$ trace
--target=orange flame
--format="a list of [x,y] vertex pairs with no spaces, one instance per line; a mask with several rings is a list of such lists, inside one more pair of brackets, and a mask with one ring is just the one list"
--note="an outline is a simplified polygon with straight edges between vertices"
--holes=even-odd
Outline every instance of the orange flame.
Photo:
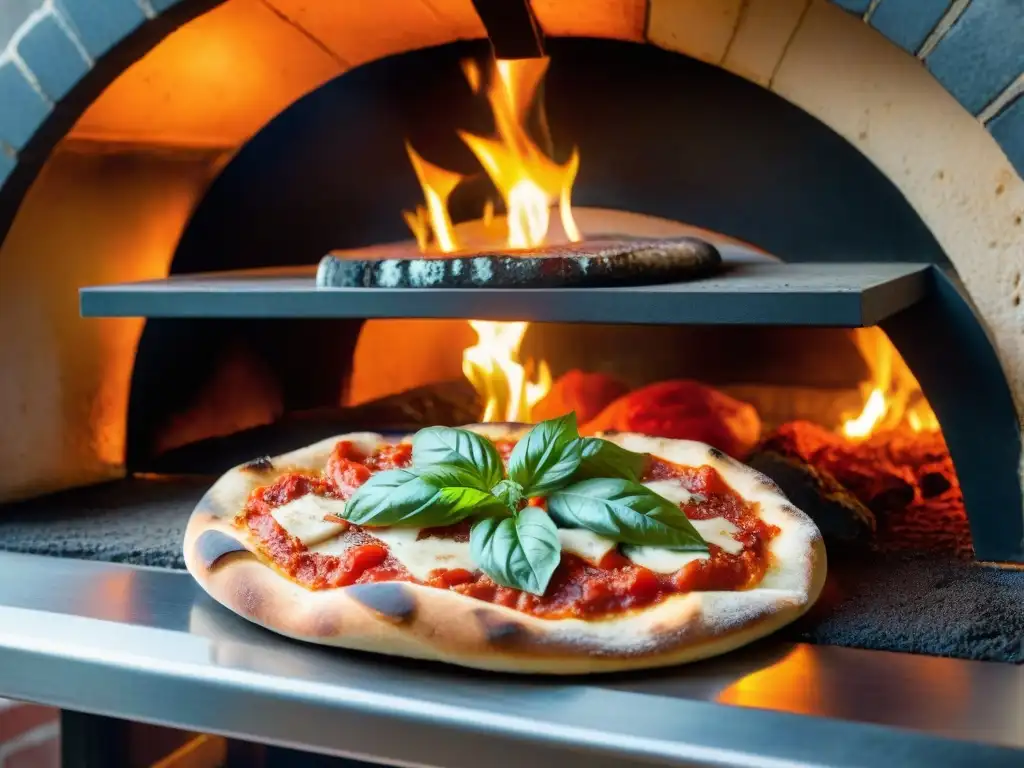
[[844,421],[840,429],[843,435],[852,439],[865,439],[877,432],[907,427],[914,432],[933,432],[939,430],[939,423],[909,368],[881,329],[872,327],[856,329],[854,339],[871,371],[871,379],[861,386],[865,404],[860,413]]
[[551,375],[546,363],[541,361],[536,379],[531,381],[527,374],[527,369],[518,362],[518,350],[529,323],[523,322],[489,322],[469,321],[478,336],[479,342],[463,351],[463,373],[486,400],[482,421],[527,421],[531,408],[551,389]]
[[405,213],[406,220],[413,231],[421,250],[425,250],[429,239],[429,232],[433,232],[440,250],[447,253],[457,249],[455,235],[447,208],[450,195],[462,179],[462,175],[445,170],[422,159],[407,142],[406,148],[416,175],[424,192],[427,208],[418,207],[415,216],[415,222],[411,220],[412,214]]
[[[487,138],[460,131],[458,135],[475,155],[499,192],[506,207],[504,242],[509,248],[521,249],[542,245],[546,240],[551,220],[551,208],[557,203],[562,227],[570,242],[582,239],[571,210],[571,193],[580,161],[575,149],[566,164],[555,163],[527,134],[526,121],[548,67],[548,59],[496,60],[485,94],[495,118],[496,137]],[[518,351],[529,323],[500,323],[474,320],[469,322],[478,335],[478,343],[463,352],[463,372],[486,402],[482,421],[529,421],[531,408],[550,390],[551,378],[547,363],[540,362],[534,379],[527,372],[533,361],[521,364]],[[448,212],[448,199],[463,177],[427,162],[407,144],[409,156],[424,194],[425,205],[404,214],[422,252],[437,251],[448,254],[461,248]],[[476,62],[468,61],[462,67],[473,92],[480,92],[482,77]],[[493,204],[488,203],[483,213],[486,224],[493,222]]]
[[464,132],[458,134],[478,159],[504,200],[507,208],[507,246],[514,248],[526,248],[543,244],[550,224],[550,207],[557,199],[564,230],[571,241],[578,241],[580,236],[571,211],[571,189],[580,163],[575,149],[566,165],[559,165],[545,155],[527,134],[525,127],[526,116],[548,67],[548,59],[498,60],[487,93],[497,128],[497,139],[487,139]]

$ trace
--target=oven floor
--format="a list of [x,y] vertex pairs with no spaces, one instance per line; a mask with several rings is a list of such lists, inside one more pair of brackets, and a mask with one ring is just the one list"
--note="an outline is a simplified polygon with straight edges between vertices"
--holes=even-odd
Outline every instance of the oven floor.
[[[1024,570],[999,570],[939,557],[872,554],[831,558],[829,579],[821,599],[810,614],[782,632],[788,639],[822,644],[1024,664]],[[212,482],[208,477],[133,478],[0,507],[0,549],[16,552],[174,568],[184,568],[180,550],[185,526],[193,506]]]

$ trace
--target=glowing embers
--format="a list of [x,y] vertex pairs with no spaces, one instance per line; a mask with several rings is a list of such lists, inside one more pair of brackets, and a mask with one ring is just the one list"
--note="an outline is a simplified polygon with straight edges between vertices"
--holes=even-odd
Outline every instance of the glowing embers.
[[877,433],[862,439],[852,440],[808,421],[795,421],[783,425],[767,436],[757,450],[784,457],[789,462],[812,467],[817,474],[837,484],[841,493],[847,493],[870,510],[877,522],[873,545],[882,550],[905,550],[939,552],[969,558],[973,555],[973,546],[961,489],[948,449],[939,430],[916,432],[908,428]]

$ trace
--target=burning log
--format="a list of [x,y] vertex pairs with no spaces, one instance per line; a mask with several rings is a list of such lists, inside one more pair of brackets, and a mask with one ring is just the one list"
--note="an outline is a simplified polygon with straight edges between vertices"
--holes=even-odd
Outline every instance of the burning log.
[[758,450],[748,460],[749,465],[771,478],[781,487],[792,503],[812,517],[829,547],[862,547],[871,543],[875,536],[877,525],[874,513],[829,473],[810,464],[799,457],[790,456],[771,450]]
[[[883,550],[911,550],[941,552],[969,558],[973,554],[970,533],[962,497],[950,454],[939,431],[916,432],[903,428],[873,434],[863,440],[851,440],[809,422],[797,421],[783,425],[762,442],[751,463],[781,461],[810,468],[830,487],[832,482],[846,491],[877,518],[876,547]],[[787,493],[793,490],[777,479]]]

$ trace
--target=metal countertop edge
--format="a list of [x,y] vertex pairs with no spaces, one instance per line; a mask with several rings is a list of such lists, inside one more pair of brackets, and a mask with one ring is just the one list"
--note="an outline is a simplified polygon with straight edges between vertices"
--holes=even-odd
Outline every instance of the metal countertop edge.
[[[476,768],[483,753],[491,766],[551,765],[601,768],[637,764],[765,767],[911,765],[1021,765],[1020,751],[883,726],[691,700],[603,687],[601,677],[535,687],[508,685],[508,678],[495,678],[494,687],[438,675],[437,685],[423,685],[422,671],[409,674],[409,686],[388,693],[386,676],[379,689],[309,680],[309,673],[325,662],[322,654],[303,659],[304,645],[271,641],[254,644],[241,634],[219,633],[212,637],[165,626],[136,612],[130,620],[114,621],[87,616],[89,596],[83,593],[71,612],[35,609],[27,599],[8,601],[0,593],[0,694],[68,709],[221,734],[308,750],[404,765]],[[145,570],[149,598],[158,601],[163,588],[172,604],[191,580],[181,572]],[[66,561],[34,556],[0,554],[0,571],[30,563],[35,569]],[[131,567],[78,561],[71,570],[102,575],[131,575]],[[298,674],[280,675],[245,668],[249,663],[281,668],[281,662],[298,661]],[[108,611],[118,598],[112,591],[109,600],[95,600],[95,610]],[[390,676],[405,680],[397,667]]]
[[[127,664],[107,664],[86,658],[62,658],[57,664],[46,650],[13,649],[0,639],[0,657],[16,671],[1,682],[3,694],[73,710],[217,734],[323,753],[399,765],[475,768],[484,752],[491,766],[551,765],[608,768],[640,764],[788,768],[792,766],[963,765],[1020,766],[1022,753],[1009,749],[942,739],[879,726],[636,694],[619,694],[635,705],[666,707],[675,722],[696,724],[698,740],[680,741],[618,734],[612,729],[598,730],[444,707],[418,712],[408,706],[400,713],[385,706],[390,697],[335,706],[298,694],[228,685],[210,675],[183,676],[180,669],[159,670]],[[59,689],[51,684],[58,678],[66,682]]]

